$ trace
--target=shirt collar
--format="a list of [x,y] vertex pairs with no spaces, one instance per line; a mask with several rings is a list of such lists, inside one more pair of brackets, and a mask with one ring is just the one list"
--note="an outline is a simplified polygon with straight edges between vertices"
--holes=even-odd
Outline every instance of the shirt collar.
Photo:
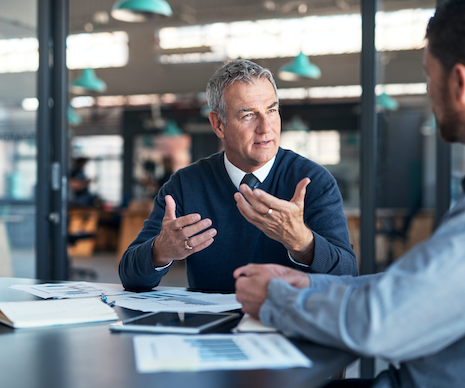
[[[234,185],[239,189],[240,183],[246,174],[246,173],[235,166],[229,161],[224,151],[224,159],[225,167],[230,178]],[[276,158],[275,156],[263,166],[252,173],[258,178],[261,183],[266,179],[271,169]]]

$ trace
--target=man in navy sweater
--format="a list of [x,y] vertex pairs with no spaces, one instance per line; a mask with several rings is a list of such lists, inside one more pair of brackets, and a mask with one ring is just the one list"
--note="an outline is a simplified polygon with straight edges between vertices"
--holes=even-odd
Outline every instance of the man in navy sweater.
[[[212,110],[209,119],[215,134],[222,140],[224,151],[210,156],[176,172],[160,190],[154,201],[154,207],[142,230],[123,255],[119,268],[120,277],[125,288],[132,290],[146,290],[156,286],[174,261],[186,259],[189,288],[206,291],[234,291],[233,273],[236,268],[249,263],[276,263],[314,273],[328,273],[336,275],[357,275],[357,263],[349,241],[346,218],[342,210],[342,199],[335,180],[327,170],[315,163],[292,152],[279,147],[281,124],[276,86],[271,72],[248,60],[237,60],[220,67],[210,80],[207,87],[207,99]],[[254,183],[241,184],[245,175],[250,173]]]

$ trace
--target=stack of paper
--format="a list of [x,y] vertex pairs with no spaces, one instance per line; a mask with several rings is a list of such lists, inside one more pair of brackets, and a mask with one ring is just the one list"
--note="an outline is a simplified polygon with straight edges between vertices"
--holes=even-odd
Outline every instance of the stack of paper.
[[260,320],[257,320],[253,318],[248,314],[244,314],[244,315],[241,320],[237,326],[235,330],[238,332],[275,332],[278,330],[275,328],[264,325]]
[[93,322],[115,320],[119,319],[116,312],[109,306],[98,299],[88,298],[82,299],[71,299],[18,302],[6,302],[0,303],[0,322],[15,328],[27,328],[47,326]]

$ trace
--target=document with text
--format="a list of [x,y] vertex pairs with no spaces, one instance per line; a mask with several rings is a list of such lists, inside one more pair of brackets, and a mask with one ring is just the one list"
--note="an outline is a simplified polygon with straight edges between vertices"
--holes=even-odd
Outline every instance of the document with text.
[[134,337],[134,346],[137,371],[141,373],[177,371],[233,370],[246,369],[275,369],[299,367],[310,368],[313,362],[304,355],[288,340],[280,334],[254,334],[249,333],[245,334],[174,335],[143,335]]
[[162,290],[133,294],[123,298],[118,298],[115,305],[129,309],[147,312],[173,311],[196,312],[202,311],[209,312],[221,312],[239,309],[243,306],[237,302],[235,294],[225,294],[196,292],[181,290]]
[[50,283],[27,285],[12,285],[11,288],[24,291],[36,296],[46,299],[67,299],[72,298],[95,297],[101,296],[102,293],[106,295],[128,295],[133,293],[104,286],[95,283],[85,282],[66,282],[64,283]]

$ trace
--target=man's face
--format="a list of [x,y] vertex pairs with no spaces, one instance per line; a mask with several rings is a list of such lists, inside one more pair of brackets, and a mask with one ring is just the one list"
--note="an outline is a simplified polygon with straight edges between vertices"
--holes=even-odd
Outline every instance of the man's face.
[[260,79],[250,84],[236,82],[226,88],[224,96],[227,109],[227,125],[220,124],[220,130],[215,131],[219,138],[223,140],[224,148],[228,159],[237,167],[246,172],[252,172],[263,166],[276,155],[279,145],[281,126],[281,121],[278,109],[278,103],[273,86],[268,79]]
[[465,107],[456,102],[452,93],[452,87],[453,77],[446,74],[441,64],[431,53],[428,45],[425,50],[423,63],[428,85],[428,93],[430,97],[432,110],[435,116],[437,124],[441,137],[448,142],[456,142],[458,141],[465,142]]

